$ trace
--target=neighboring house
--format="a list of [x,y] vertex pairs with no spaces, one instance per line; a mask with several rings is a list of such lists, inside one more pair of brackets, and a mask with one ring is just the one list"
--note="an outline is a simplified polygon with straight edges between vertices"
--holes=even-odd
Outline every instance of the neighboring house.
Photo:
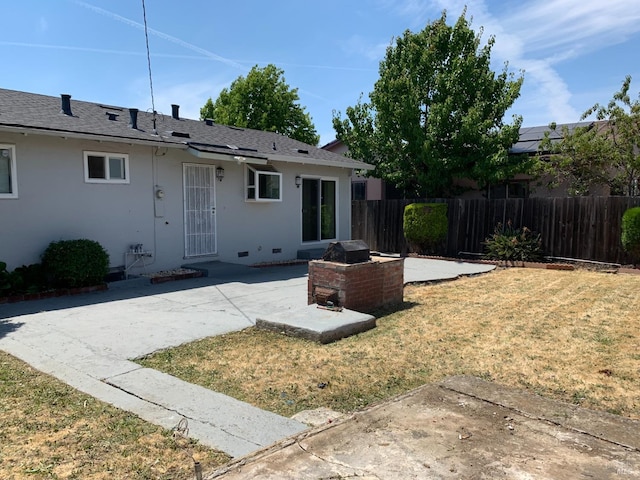
[[[459,197],[461,198],[492,198],[497,199],[506,198],[547,197],[566,196],[566,186],[559,186],[553,189],[546,188],[544,181],[534,180],[530,175],[518,174],[508,181],[491,187],[488,191],[484,190],[478,190],[475,182],[463,179],[455,180],[455,184],[468,190]],[[519,130],[519,139],[509,151],[514,154],[535,155],[545,155],[539,148],[541,142],[544,138],[545,132],[548,132],[552,142],[562,140],[562,128],[566,126],[571,133],[576,127],[592,126],[593,122],[579,122],[581,123],[558,124],[554,131],[547,126],[524,127]],[[402,193],[386,184],[383,180],[377,178],[354,175],[352,179],[352,200],[377,200],[402,198]],[[344,155],[349,151],[342,141],[334,140],[321,148]],[[598,193],[607,196],[608,192],[603,191]]]
[[330,241],[350,239],[351,215],[350,194],[352,170],[372,168],[366,164],[277,134],[179,118],[179,106],[172,105],[171,116],[75,100],[64,94],[60,98],[0,89],[0,258],[10,270],[21,265],[39,262],[42,253],[51,241],[86,238],[98,241],[109,252],[111,268],[137,273],[164,270],[199,261],[217,260],[247,264],[292,260],[303,250],[325,248]]
[[[356,174],[351,177],[351,200],[380,200],[386,198],[385,191],[385,182],[380,179],[372,177],[367,177]],[[320,148],[341,155],[346,155],[348,149],[344,143],[340,140],[336,139]]]

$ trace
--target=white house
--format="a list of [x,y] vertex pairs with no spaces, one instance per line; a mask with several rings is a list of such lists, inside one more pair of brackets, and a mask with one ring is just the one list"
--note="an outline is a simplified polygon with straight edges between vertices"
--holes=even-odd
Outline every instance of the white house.
[[64,94],[61,98],[0,89],[0,261],[6,262],[9,270],[24,264],[37,263],[50,241],[85,238],[98,241],[108,252],[112,269],[126,269],[137,274],[143,266],[149,272],[173,268],[185,263],[214,260],[248,264],[296,259],[299,251],[326,247],[330,241],[350,239],[350,177],[354,169],[370,169],[369,165],[277,134],[179,118],[179,106],[172,105],[171,116],[75,100]]

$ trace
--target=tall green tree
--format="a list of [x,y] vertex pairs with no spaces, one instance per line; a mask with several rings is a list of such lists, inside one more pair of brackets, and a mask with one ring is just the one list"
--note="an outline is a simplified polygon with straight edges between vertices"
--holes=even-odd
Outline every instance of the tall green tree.
[[566,185],[566,193],[571,196],[584,196],[596,193],[609,183],[609,167],[612,161],[608,144],[597,124],[591,124],[575,127],[571,129],[566,125],[560,126],[560,141],[552,139],[550,132],[558,130],[558,126],[552,122],[539,145],[540,158],[534,170],[536,175],[546,179],[546,187],[553,188]]
[[214,102],[210,97],[200,111],[201,119],[209,118],[220,124],[276,132],[303,142],[314,145],[318,145],[319,137],[309,114],[305,112],[305,108],[299,105],[298,88],[290,88],[284,77],[284,71],[271,64],[263,68],[259,68],[256,64],[245,77],[241,76],[234,80],[229,88],[224,88]]
[[623,82],[620,90],[616,92],[606,106],[597,103],[583,113],[581,121],[595,115],[596,121],[589,125],[569,131],[565,125],[562,131],[562,141],[552,142],[547,134],[541,145],[541,150],[552,153],[539,163],[538,169],[541,173],[549,175],[554,185],[566,183],[568,193],[572,195],[588,195],[598,191],[598,186],[609,185],[612,194],[631,195],[639,195],[638,182],[640,175],[640,97],[633,101],[629,94],[632,78],[628,75]]
[[334,112],[333,125],[339,139],[347,145],[352,156],[375,164],[374,176],[382,178],[405,191],[407,195],[436,196],[451,194],[453,178],[475,179],[481,187],[499,182],[526,168],[521,157],[509,156],[509,149],[517,140],[522,118],[514,115],[512,124],[502,123],[505,113],[519,96],[523,78],[508,72],[508,65],[497,75],[490,67],[490,56],[495,40],[493,36],[481,47],[482,28],[477,35],[472,29],[464,11],[453,26],[447,25],[446,10],[439,19],[429,24],[419,33],[406,32],[389,46],[379,68],[380,76],[369,96],[370,102],[363,102],[361,97],[356,106],[346,108],[346,119],[341,118],[340,112]]
[[584,119],[595,113],[597,120],[605,122],[601,131],[611,153],[612,165],[614,174],[611,179],[610,184],[614,193],[621,193],[625,195],[640,195],[638,184],[640,173],[640,96],[632,101],[629,93],[631,85],[632,76],[627,75],[619,91],[615,93],[607,106],[596,104],[584,113],[582,117]]

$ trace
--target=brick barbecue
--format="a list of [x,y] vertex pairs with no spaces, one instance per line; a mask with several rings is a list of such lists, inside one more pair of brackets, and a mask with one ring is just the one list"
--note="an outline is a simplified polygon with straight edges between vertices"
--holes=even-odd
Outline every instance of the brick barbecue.
[[[401,303],[403,299],[404,275],[404,258],[370,256],[368,247],[362,240],[343,242],[334,242],[328,247],[322,260],[313,260],[309,262],[308,292],[308,304],[330,305],[366,313],[370,313],[380,307]],[[343,261],[335,261],[336,258]]]

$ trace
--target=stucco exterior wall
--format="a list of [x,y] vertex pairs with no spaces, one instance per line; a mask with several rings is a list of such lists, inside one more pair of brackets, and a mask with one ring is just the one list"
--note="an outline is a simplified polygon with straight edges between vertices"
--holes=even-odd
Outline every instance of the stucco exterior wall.
[[[51,241],[81,238],[88,238],[100,242],[109,253],[112,268],[124,266],[129,245],[141,243],[153,254],[146,262],[146,270],[150,272],[177,267],[183,264],[215,259],[244,264],[289,260],[295,258],[298,249],[326,246],[328,242],[302,243],[302,189],[295,186],[295,176],[331,178],[337,180],[337,240],[350,239],[350,169],[273,162],[273,166],[283,174],[281,202],[251,203],[244,200],[244,165],[234,161],[202,160],[182,150],[34,135],[1,134],[0,142],[16,145],[18,199],[0,199],[0,260],[7,262],[9,270],[25,264],[38,262],[42,253]],[[225,170],[225,179],[216,182],[217,256],[184,258],[183,163],[222,166]],[[84,183],[84,150],[91,151],[125,153],[129,155],[130,184],[106,184]],[[166,194],[159,200],[155,194],[159,186]],[[248,252],[247,256],[239,257],[237,252]],[[131,273],[141,273],[141,269],[136,269]]]
[[[53,241],[83,238],[99,241],[108,251],[112,265],[123,264],[122,254],[132,241],[149,245],[153,242],[153,217],[149,217],[148,212],[151,207],[151,148],[125,148],[115,144],[81,141],[56,137],[25,136],[2,134],[2,142],[15,144],[17,165],[18,199],[0,199],[0,218],[2,222],[0,233],[0,259],[7,262],[9,270],[24,264],[37,263],[49,243]],[[91,184],[84,181],[83,150],[107,152],[129,153],[131,184]]]

